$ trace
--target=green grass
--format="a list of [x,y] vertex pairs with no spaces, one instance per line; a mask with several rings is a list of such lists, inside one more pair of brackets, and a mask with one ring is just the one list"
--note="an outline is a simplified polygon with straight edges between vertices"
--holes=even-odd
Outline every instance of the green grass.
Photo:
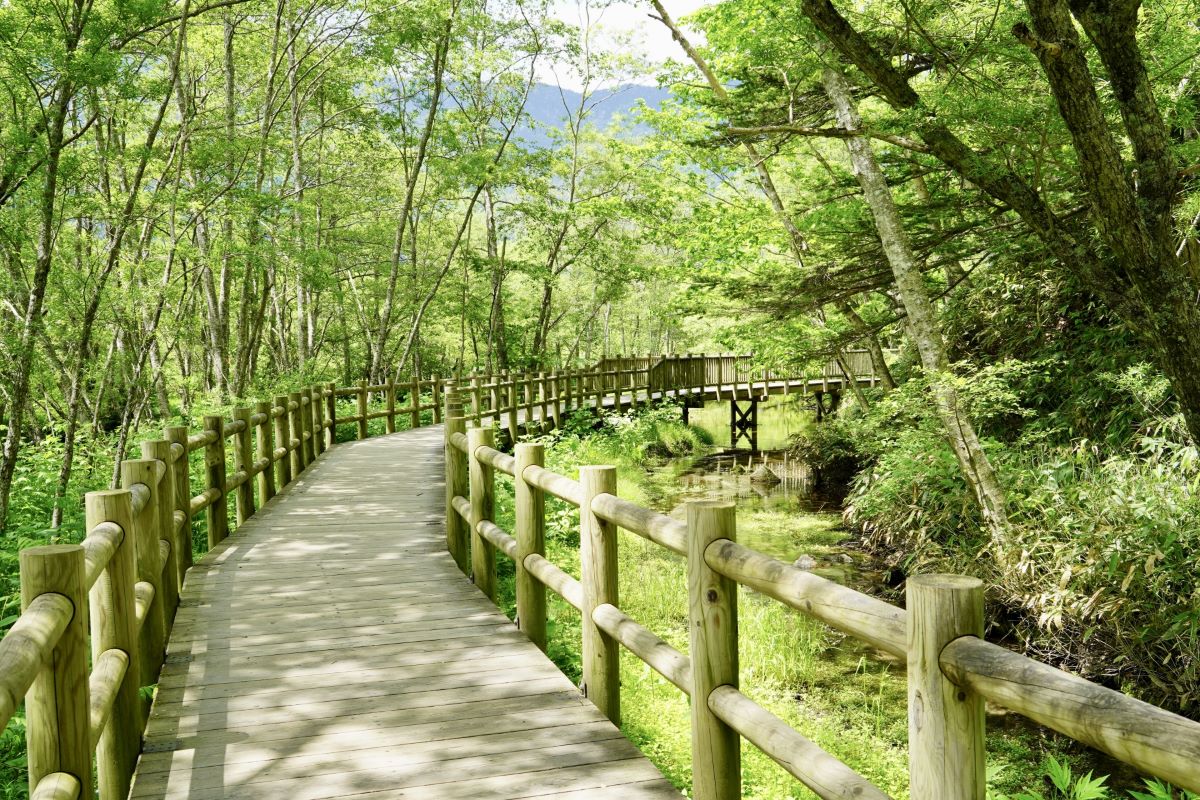
[[[903,668],[862,644],[744,588],[739,592],[740,660],[741,687],[744,692],[898,800],[907,797],[907,691]],[[566,433],[547,437],[547,467],[574,477],[580,464],[607,463],[618,466],[620,496],[653,507],[672,498],[677,469],[637,454],[658,451],[658,447],[631,446],[638,437],[687,438],[662,412],[651,412],[651,420],[631,420],[591,432],[583,424],[568,425]],[[692,780],[688,699],[633,655],[621,650],[623,730],[677,787],[687,790]],[[680,557],[622,530],[619,539],[619,584],[622,609],[682,652],[688,652],[685,563]],[[1091,768],[1087,754],[1063,738],[1002,717],[989,722],[989,767],[994,774],[993,795],[1041,789],[1046,783],[1041,766],[1049,755],[1084,769]],[[800,551],[819,556],[837,551],[847,535],[836,515],[803,514],[753,507],[738,514],[738,538],[750,544],[776,542],[784,535]],[[743,744],[743,796],[751,800],[816,797],[753,746]],[[549,655],[577,683],[580,675],[580,624],[578,612],[549,593]],[[547,503],[547,555],[550,560],[578,578],[578,511],[550,498]],[[499,559],[499,603],[511,617],[515,611],[513,566],[503,555]],[[512,530],[512,479],[499,475],[496,516],[501,527]]]

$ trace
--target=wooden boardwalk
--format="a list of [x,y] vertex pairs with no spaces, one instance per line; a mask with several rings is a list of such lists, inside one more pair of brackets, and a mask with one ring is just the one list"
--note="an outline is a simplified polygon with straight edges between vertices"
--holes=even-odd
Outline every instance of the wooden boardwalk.
[[442,480],[443,429],[437,426],[339,445],[320,458],[234,534],[199,561],[188,576],[132,791],[133,798],[268,798],[279,800],[330,798],[563,798],[677,798],[681,796],[621,733],[458,571],[446,550]]

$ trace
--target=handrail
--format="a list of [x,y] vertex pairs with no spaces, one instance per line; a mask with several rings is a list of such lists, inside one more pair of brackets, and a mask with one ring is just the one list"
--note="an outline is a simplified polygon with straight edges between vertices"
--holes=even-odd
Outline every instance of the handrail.
[[[447,512],[464,521],[469,535],[462,539],[448,519],[448,546],[460,566],[469,564],[477,585],[494,598],[494,561],[474,555],[478,548],[495,548],[513,560],[517,570],[517,608],[545,606],[538,596],[548,588],[584,614],[584,683],[618,685],[617,660],[595,652],[602,640],[588,639],[589,622],[612,644],[620,644],[692,698],[694,748],[719,765],[696,769],[695,799],[710,800],[729,796],[711,782],[735,780],[736,748],[721,731],[746,738],[822,798],[887,798],[883,792],[738,690],[736,678],[736,586],[743,585],[908,663],[909,690],[927,698],[908,709],[920,718],[911,746],[914,792],[934,800],[971,796],[983,792],[983,700],[989,700],[1184,789],[1200,792],[1200,724],[982,640],[982,583],[957,576],[915,576],[909,579],[909,611],[797,568],[735,542],[731,504],[726,518],[716,504],[691,503],[687,523],[627,501],[582,479],[577,481],[542,467],[540,445],[518,444],[515,458],[490,445],[491,436],[465,435],[467,420],[480,410],[476,400],[465,410],[459,388],[451,385],[446,394]],[[619,526],[688,559],[693,656],[703,652],[704,674],[697,673],[694,662],[607,600],[599,600],[605,583],[615,585],[615,540],[604,525]],[[574,579],[544,557],[544,495],[553,496],[581,509],[582,580]],[[517,529],[510,534],[491,520],[493,469],[515,476]],[[520,613],[521,629],[544,648],[546,620]],[[619,720],[619,701],[588,695],[614,722]],[[955,765],[953,769],[937,769],[934,758]],[[478,393],[480,381],[474,379],[465,394]],[[718,656],[711,648],[718,645],[734,655]],[[715,615],[708,604],[730,608]],[[614,548],[601,558],[595,547]],[[958,698],[947,706],[936,696]]]
[[[355,425],[358,440],[371,435],[370,423],[381,419],[388,434],[397,430],[397,417],[407,418],[410,427],[442,422],[451,397],[469,397],[472,419],[491,419],[515,441],[521,432],[552,429],[573,409],[637,406],[668,394],[704,388],[728,358],[690,355],[622,358],[572,370],[474,375],[455,385],[436,375],[345,387],[318,383],[235,410],[232,416],[206,415],[200,430],[168,425],[162,439],[142,443],[142,458],[121,462],[121,489],[87,494],[87,534],[80,545],[23,550],[22,582],[33,581],[23,612],[0,642],[0,730],[7,724],[26,694],[30,752],[54,754],[54,770],[32,755],[29,766],[33,798],[91,797],[97,789],[102,800],[125,800],[140,747],[141,710],[138,690],[157,681],[185,576],[193,561],[193,524],[201,514],[209,548],[217,547],[277,492],[291,484],[337,440],[339,425]],[[478,542],[519,561],[519,573],[579,609],[589,608],[593,624],[678,678],[684,657],[611,604],[593,603],[594,590],[545,559],[537,545],[508,534],[468,501],[450,502],[447,509]],[[588,496],[584,483],[519,460],[488,443],[471,449],[465,435],[447,425],[448,448],[486,468],[510,475],[523,487],[591,509],[599,525],[617,523],[677,552],[684,552],[687,526],[604,492]],[[93,623],[76,614],[90,592]],[[339,408],[339,398],[351,398],[351,409]],[[51,570],[32,566],[42,562],[60,565]],[[98,656],[90,661],[89,638]],[[747,390],[771,390],[760,383]]]
[[44,593],[33,599],[0,642],[0,674],[5,677],[0,683],[0,728],[6,727],[48,656],[58,642],[73,614],[73,605],[67,597],[54,593]]

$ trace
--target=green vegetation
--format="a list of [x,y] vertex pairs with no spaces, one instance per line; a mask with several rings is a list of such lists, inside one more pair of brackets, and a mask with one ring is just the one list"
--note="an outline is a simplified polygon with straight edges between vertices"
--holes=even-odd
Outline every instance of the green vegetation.
[[[320,379],[352,382],[482,371],[554,372],[620,353],[753,352],[756,366],[797,374],[834,364],[850,386],[832,423],[795,429],[794,450],[829,482],[850,484],[846,523],[898,578],[919,570],[958,570],[986,580],[994,640],[1195,718],[1200,710],[1200,226],[1200,37],[1195,0],[1023,0],[1019,3],[873,0],[714,0],[678,21],[673,0],[635,4],[625,32],[605,27],[624,11],[606,0],[261,0],[5,1],[0,10],[0,634],[16,614],[16,550],[40,542],[80,540],[82,494],[111,484],[113,466],[162,426]],[[800,621],[776,619],[747,599],[746,623],[763,643],[746,681],[784,708],[805,699],[798,723],[820,740],[858,753],[884,786],[896,786],[900,726],[882,712],[883,668]],[[556,465],[612,460],[634,475],[626,493],[667,508],[676,497],[670,474],[645,474],[644,464],[703,451],[706,439],[657,415],[594,431],[571,427],[554,439]],[[675,563],[626,543],[630,607],[676,637],[680,611],[655,604],[679,576]],[[644,703],[630,712],[630,732],[681,780],[681,737],[652,725],[682,713],[654,679],[631,667]],[[1030,766],[1058,753],[1015,735],[993,751],[1013,767],[995,774],[998,791],[1029,793]],[[1047,769],[1047,798],[1101,792],[1082,763]],[[0,735],[0,788],[19,796],[20,720]],[[788,522],[813,553],[831,545],[827,521]],[[571,515],[555,510],[555,554],[571,563]],[[774,512],[745,510],[745,535],[770,540]],[[570,618],[558,613],[555,656],[569,670]],[[636,37],[649,24],[670,50],[649,53]],[[751,790],[769,798],[776,786],[752,763]],[[854,381],[865,358],[874,381]]]
[[[907,699],[903,672],[863,645],[743,588],[739,600],[742,686],[752,697],[895,797],[907,797]],[[666,512],[682,497],[677,477],[709,436],[701,429],[682,425],[677,408],[667,406],[636,415],[608,415],[598,424],[590,414],[574,415],[562,431],[545,436],[547,467],[571,476],[579,465],[605,463],[618,466],[620,495]],[[690,725],[686,698],[633,655],[622,651],[622,699],[625,731],[681,789],[690,782]],[[624,531],[619,539],[621,608],[681,651],[688,652],[685,563],[672,553]],[[1041,764],[1061,763],[1063,770],[1095,768],[1095,758],[1064,739],[1029,726],[993,719],[988,737],[992,796],[995,800],[1037,798],[1036,787],[1049,786]],[[784,558],[801,551],[822,559],[842,550],[849,533],[835,514],[804,514],[743,504],[738,514],[739,540]],[[813,796],[749,744],[744,749],[744,796],[758,800]],[[573,679],[579,681],[579,613],[550,594],[549,647],[551,658]],[[578,512],[564,503],[548,498],[547,557],[578,578]],[[500,474],[496,510],[502,527],[512,530],[512,480]],[[515,614],[513,567],[509,560],[499,557],[501,604],[510,615]],[[664,453],[661,457],[643,458],[645,452]],[[1062,798],[1084,799],[1083,795],[1062,794]]]

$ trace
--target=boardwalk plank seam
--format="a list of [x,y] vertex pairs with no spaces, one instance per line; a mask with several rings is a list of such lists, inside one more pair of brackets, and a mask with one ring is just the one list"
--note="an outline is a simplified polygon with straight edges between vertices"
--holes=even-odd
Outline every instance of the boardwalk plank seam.
[[295,800],[422,798],[516,800],[520,798],[677,798],[681,795],[457,569],[445,548],[441,483],[441,427],[430,427],[335,446],[190,571],[147,731],[147,751],[139,763],[132,797],[143,799],[238,797]]

